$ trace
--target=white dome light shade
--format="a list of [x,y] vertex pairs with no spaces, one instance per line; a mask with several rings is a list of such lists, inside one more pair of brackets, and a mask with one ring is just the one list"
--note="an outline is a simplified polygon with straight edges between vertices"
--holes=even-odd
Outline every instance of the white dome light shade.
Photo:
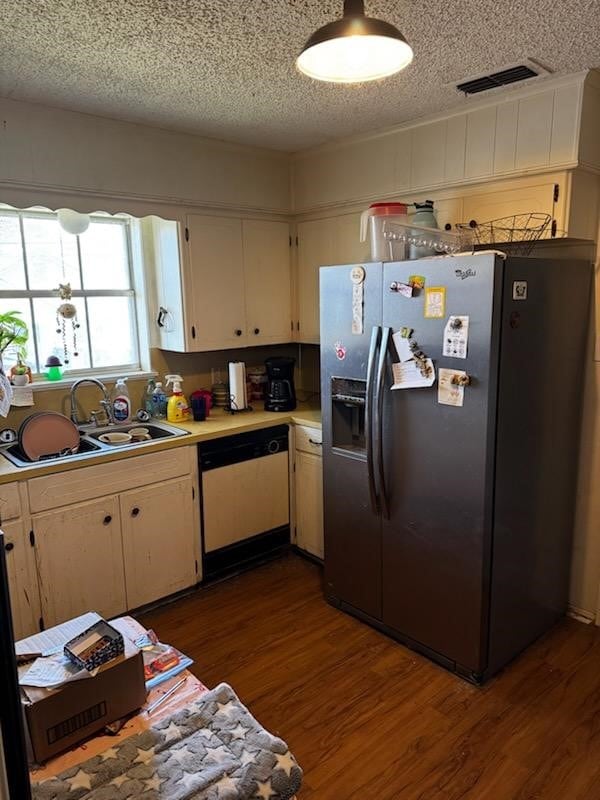
[[90,223],[90,219],[89,215],[80,213],[70,209],[59,209],[57,215],[59,223],[65,232],[75,235],[83,234],[89,227]]
[[372,35],[362,35],[333,39],[316,44],[303,51],[297,60],[297,65],[301,72],[314,79],[338,83],[355,83],[375,80],[390,76],[400,71],[410,64],[413,58],[413,50],[407,42],[382,36]]
[[340,19],[327,24],[318,30],[310,37],[296,62],[298,69],[309,77],[319,80],[338,83],[355,83],[376,80],[395,74],[410,64],[413,58],[413,50],[396,27],[382,20],[365,16],[363,0],[344,0],[344,16]]

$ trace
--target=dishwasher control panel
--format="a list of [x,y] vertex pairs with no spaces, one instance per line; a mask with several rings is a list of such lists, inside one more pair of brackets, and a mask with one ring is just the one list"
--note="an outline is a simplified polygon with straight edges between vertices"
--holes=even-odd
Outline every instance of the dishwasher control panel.
[[271,427],[250,432],[225,437],[198,444],[198,451],[199,464],[201,472],[245,461],[288,451],[288,425],[278,425]]

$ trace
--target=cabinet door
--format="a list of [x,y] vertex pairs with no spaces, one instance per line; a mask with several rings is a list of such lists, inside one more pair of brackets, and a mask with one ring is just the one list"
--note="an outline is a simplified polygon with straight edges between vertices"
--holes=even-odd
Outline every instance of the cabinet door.
[[128,608],[136,608],[196,584],[196,538],[200,536],[200,531],[195,529],[194,524],[192,479],[187,477],[123,493],[120,497],[127,602]]
[[538,185],[499,191],[494,191],[476,195],[468,195],[464,197],[463,206],[463,215],[465,223],[471,220],[479,222],[485,222],[504,217],[521,214],[526,214],[531,212],[553,214],[554,204],[554,183],[543,183]]
[[300,342],[319,343],[319,267],[336,263],[335,253],[336,225],[335,218],[298,222],[298,257],[296,286],[298,311],[296,338]]
[[242,242],[242,223],[241,219],[194,215],[188,215],[187,222],[189,237],[189,252],[193,290],[194,324],[195,339],[198,350],[212,350],[239,346],[247,344],[245,308],[245,295]]
[[29,532],[21,520],[3,523],[2,528],[5,535],[4,542],[15,639],[17,640],[31,635],[39,630],[40,605],[34,551],[29,538]]
[[78,504],[35,516],[33,522],[42,611],[45,626],[48,627],[89,611],[95,611],[108,619],[126,610],[126,601],[119,505],[117,496],[110,496],[99,500]]
[[291,300],[289,224],[285,222],[254,220],[242,220],[243,238],[243,251],[246,298],[247,340],[249,344],[266,344],[285,343],[291,341]]
[[296,494],[296,543],[298,547],[318,557],[323,559],[323,497],[322,458],[313,454],[297,451],[295,480]]

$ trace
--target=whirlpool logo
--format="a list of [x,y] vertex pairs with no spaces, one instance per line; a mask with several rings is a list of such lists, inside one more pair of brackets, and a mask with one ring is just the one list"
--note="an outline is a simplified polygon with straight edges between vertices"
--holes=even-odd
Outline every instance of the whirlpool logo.
[[456,277],[462,280],[472,277],[476,277],[476,271],[470,268],[465,270],[455,269],[455,273]]

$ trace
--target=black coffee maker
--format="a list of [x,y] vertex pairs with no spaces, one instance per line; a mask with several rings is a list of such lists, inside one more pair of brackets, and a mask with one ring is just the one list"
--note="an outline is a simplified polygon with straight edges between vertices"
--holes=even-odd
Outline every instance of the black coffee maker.
[[290,411],[296,409],[296,397],[293,378],[295,359],[291,357],[272,357],[265,360],[268,380],[265,401],[265,411]]

